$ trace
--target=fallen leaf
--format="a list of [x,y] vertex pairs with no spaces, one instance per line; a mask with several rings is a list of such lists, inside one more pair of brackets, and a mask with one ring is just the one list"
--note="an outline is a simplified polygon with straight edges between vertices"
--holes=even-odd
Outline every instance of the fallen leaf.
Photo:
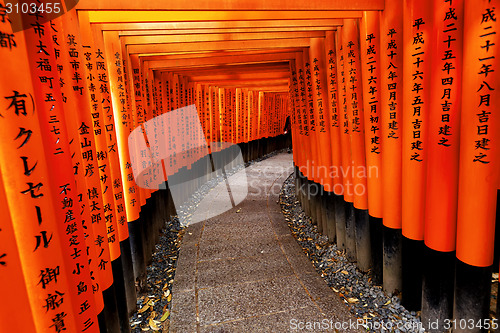
[[146,305],[142,307],[142,308],[138,310],[138,313],[142,313],[148,310],[150,307],[147,303]]
[[152,329],[155,331],[159,331],[160,329],[157,325],[153,320],[154,319],[150,319],[149,321],[149,325],[151,328]]
[[172,294],[171,294],[167,297],[167,301],[170,302],[172,298]]
[[387,301],[384,305],[385,306],[391,303],[391,300]]
[[350,303],[355,303],[359,301],[357,298],[351,298],[353,297],[349,298],[346,300]]
[[349,274],[348,271],[342,270],[341,273],[347,275]]
[[154,311],[152,311],[148,318],[148,320],[153,319],[156,317],[156,312]]
[[237,210],[236,213],[240,213],[241,212],[241,208]]
[[170,315],[170,311],[169,310],[165,311],[165,312],[160,319],[161,322],[165,321],[169,316]]

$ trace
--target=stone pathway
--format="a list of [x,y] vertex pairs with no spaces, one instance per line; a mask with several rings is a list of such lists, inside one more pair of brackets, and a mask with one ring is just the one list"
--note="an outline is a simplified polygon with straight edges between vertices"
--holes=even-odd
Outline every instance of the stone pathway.
[[[280,190],[284,181],[293,170],[291,154],[280,154],[246,168],[246,173],[239,173],[229,182],[232,196],[237,197],[248,191],[248,195],[241,203],[222,214],[189,226],[182,241],[173,288],[170,332],[188,333],[193,332],[309,332],[328,331],[351,332],[360,332],[349,327],[350,323],[356,323],[356,318],[351,315],[340,299],[318,275],[298,244],[291,234],[277,202]],[[212,206],[217,208],[227,204],[228,190],[224,182],[210,192]]]

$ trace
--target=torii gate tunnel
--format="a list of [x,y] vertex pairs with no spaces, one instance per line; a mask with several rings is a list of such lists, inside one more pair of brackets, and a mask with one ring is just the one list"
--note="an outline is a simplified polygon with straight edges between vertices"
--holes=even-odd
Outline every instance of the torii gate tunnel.
[[405,308],[421,312],[422,323],[450,320],[456,333],[494,330],[489,314],[492,271],[498,271],[500,243],[495,235],[499,221],[500,149],[499,0],[307,0],[198,0],[182,1],[80,0],[28,1],[0,0],[0,209],[2,216],[0,223],[0,331],[39,332],[128,332],[128,315],[136,309],[136,284],[142,284],[164,219],[176,215],[175,209],[207,180],[235,164],[238,155],[244,163],[289,146],[284,130],[289,121],[299,202],[321,231],[389,293],[401,296]]

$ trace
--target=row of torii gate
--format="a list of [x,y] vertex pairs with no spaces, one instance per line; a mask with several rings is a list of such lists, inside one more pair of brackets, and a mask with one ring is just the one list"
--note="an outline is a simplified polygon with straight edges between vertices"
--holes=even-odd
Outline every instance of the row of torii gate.
[[[369,270],[388,293],[401,293],[404,306],[412,310],[422,310],[423,323],[452,318],[455,331],[483,331],[495,327],[489,317],[491,271],[494,264],[494,234],[498,211],[500,119],[494,110],[498,103],[496,63],[496,0],[466,1],[398,1],[366,0],[350,1],[210,1],[206,0],[133,2],[82,0],[61,3],[62,15],[51,14],[29,15],[5,0],[1,26],[2,88],[1,180],[0,205],[10,218],[0,226],[0,266],[1,294],[17,299],[15,314],[2,305],[0,328],[8,330],[14,321],[22,331],[128,331],[128,313],[136,309],[134,282],[143,279],[148,255],[153,250],[148,237],[158,233],[161,219],[173,214],[171,196],[158,190],[167,178],[204,161],[204,151],[191,153],[177,165],[165,159],[161,170],[148,171],[150,150],[130,147],[129,134],[139,127],[149,146],[159,139],[146,135],[146,123],[169,111],[195,104],[207,142],[225,141],[242,146],[247,161],[280,146],[287,115],[291,118],[298,197],[319,228],[363,270]],[[69,236],[68,212],[79,197],[83,202],[78,225],[84,238],[90,223],[94,238],[80,242],[87,245],[87,256],[80,255],[85,248]],[[61,245],[50,251],[57,234],[75,247]],[[71,261],[89,256],[89,264]],[[65,117],[65,131],[57,127]],[[113,179],[113,191],[106,182],[106,178]],[[63,206],[55,208],[53,202],[61,202]],[[110,304],[118,300],[118,310]],[[97,226],[102,218],[105,229]],[[167,201],[169,209],[159,208]]]

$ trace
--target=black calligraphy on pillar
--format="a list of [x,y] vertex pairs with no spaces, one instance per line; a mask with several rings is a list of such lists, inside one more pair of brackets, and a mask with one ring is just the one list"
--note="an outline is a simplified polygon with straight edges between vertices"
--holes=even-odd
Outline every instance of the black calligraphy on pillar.
[[351,129],[352,133],[360,133],[361,131],[360,124],[361,126],[359,111],[359,103],[357,93],[358,76],[357,69],[355,65],[357,57],[355,50],[355,45],[353,41],[349,41],[347,44],[348,49],[347,52],[347,56],[349,67],[349,81],[350,85],[347,87],[350,91],[351,97],[352,117],[351,122],[352,127]]
[[301,110],[302,116],[302,121],[303,127],[302,125],[303,133],[306,136],[310,135],[309,134],[309,117],[307,113],[307,108],[305,108],[301,107],[307,105],[306,100],[306,86],[304,76],[304,70],[300,66],[298,73],[300,95],[299,100],[300,101],[299,105]]
[[413,59],[412,68],[413,71],[412,76],[412,101],[411,105],[413,110],[412,119],[412,124],[413,126],[411,148],[412,153],[410,160],[422,162],[423,160],[421,151],[424,149],[423,145],[422,122],[424,103],[423,97],[424,89],[424,75],[423,67],[424,57],[423,44],[425,43],[424,36],[424,32],[420,30],[420,26],[426,24],[421,17],[414,20],[413,26],[415,28],[412,45],[412,54]]
[[375,57],[377,53],[376,44],[374,41],[377,38],[372,32],[366,36],[367,46],[366,52],[367,60],[366,64],[368,73],[369,73],[367,78],[364,79],[368,81],[368,95],[369,99],[368,103],[370,106],[370,118],[369,116],[370,124],[370,145],[371,153],[380,154],[380,128],[379,124],[380,120],[378,106],[379,101],[377,99],[377,83],[379,79],[377,76],[379,65]]
[[326,132],[325,127],[326,129],[326,122],[324,118],[324,114],[323,101],[321,87],[321,78],[319,66],[319,62],[317,58],[314,58],[313,61],[314,85],[315,83],[316,93],[317,97],[316,102],[318,110],[318,123],[319,131],[320,133],[324,133]]
[[337,77],[336,58],[336,54],[335,50],[330,49],[328,52],[329,59],[328,60],[328,64],[329,76],[330,84],[328,85],[329,89],[328,93],[330,94],[331,104],[331,112],[332,110],[331,119],[331,127],[339,127],[339,118],[337,106]]
[[347,91],[345,65],[343,50],[343,46],[340,46],[340,56],[339,60],[341,85],[341,91],[343,114],[343,119],[342,124],[343,130],[345,134],[349,134],[350,133],[349,128],[348,109],[347,100]]
[[398,32],[394,29],[390,28],[387,35],[391,37],[390,41],[387,44],[387,57],[390,57],[387,78],[390,83],[387,84],[387,89],[389,92],[389,98],[388,102],[389,110],[389,123],[387,124],[389,131],[388,138],[395,139],[400,139],[397,135],[399,128],[397,109],[398,98],[397,94],[398,76],[398,69],[393,63],[394,57],[398,55],[398,46],[396,40],[391,38]]
[[441,103],[442,110],[441,119],[442,124],[439,129],[439,134],[440,138],[437,144],[447,147],[451,147],[450,137],[453,133],[450,124],[450,111],[453,104],[449,101],[452,97],[454,88],[456,89],[457,82],[455,82],[453,74],[458,70],[453,64],[452,59],[455,59],[457,55],[454,52],[453,46],[457,39],[459,31],[456,26],[458,18],[456,14],[456,7],[452,5],[452,2],[446,1],[444,2],[449,2],[449,6],[444,18],[445,25],[444,23],[443,33],[447,36],[446,40],[439,41],[446,45],[441,60],[442,66],[441,70],[443,74],[441,81],[442,92]]
[[482,81],[477,90],[478,96],[477,120],[476,124],[477,130],[474,144],[476,153],[473,162],[485,164],[489,164],[488,152],[490,149],[491,134],[490,123],[490,115],[495,112],[494,105],[490,104],[491,95],[495,89],[494,84],[495,81],[492,74],[496,70],[493,66],[496,52],[496,44],[490,41],[496,34],[496,30],[497,20],[495,11],[495,7],[490,7],[485,9],[481,16],[481,29],[479,37],[481,40],[481,49],[477,51],[479,55],[478,74]]
[[307,93],[308,101],[307,105],[309,112],[309,131],[314,132],[316,131],[316,123],[314,117],[314,108],[313,93],[312,78],[309,61],[305,65],[306,82],[307,88]]

